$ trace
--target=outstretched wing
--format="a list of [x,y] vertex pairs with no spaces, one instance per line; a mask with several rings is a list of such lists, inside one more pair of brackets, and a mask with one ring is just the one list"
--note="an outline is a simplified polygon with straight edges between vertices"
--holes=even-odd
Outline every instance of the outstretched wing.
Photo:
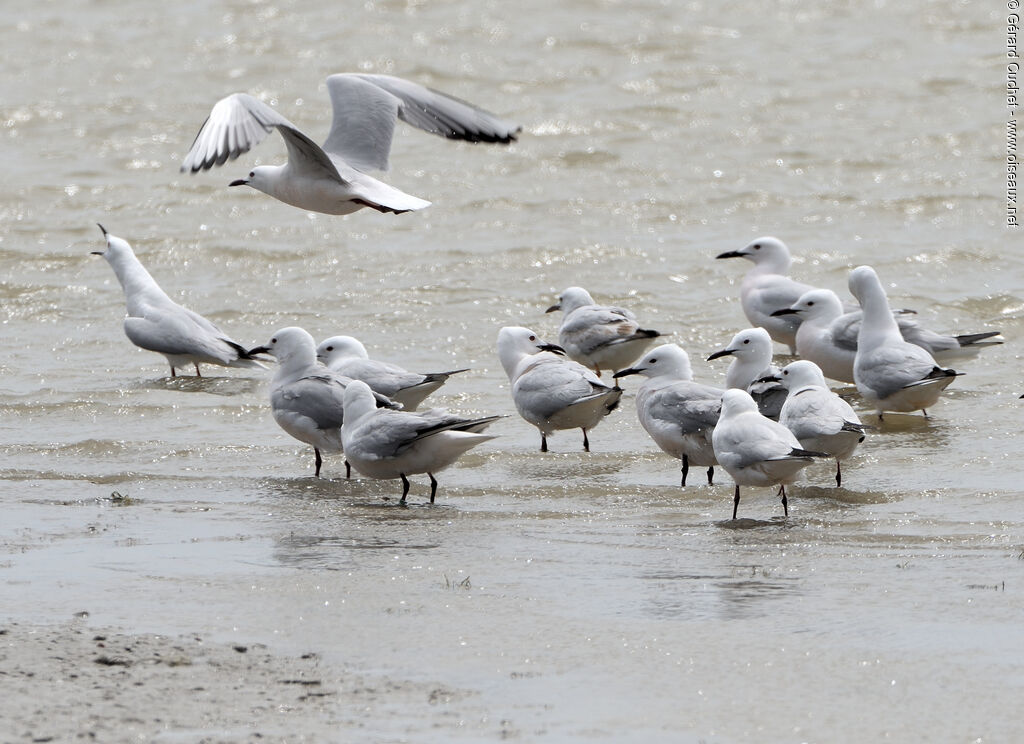
[[262,141],[275,128],[280,132],[287,146],[290,165],[294,170],[346,182],[326,153],[277,111],[248,94],[235,93],[218,101],[201,128],[183,162],[180,170],[194,173],[221,165],[247,152]]
[[328,90],[334,112],[332,126],[322,149],[340,158],[358,170],[387,169],[396,117],[415,127],[439,136],[473,142],[507,143],[515,140],[522,126],[501,119],[486,111],[469,103],[400,78],[384,75],[368,75],[353,73],[341,73],[327,77]]

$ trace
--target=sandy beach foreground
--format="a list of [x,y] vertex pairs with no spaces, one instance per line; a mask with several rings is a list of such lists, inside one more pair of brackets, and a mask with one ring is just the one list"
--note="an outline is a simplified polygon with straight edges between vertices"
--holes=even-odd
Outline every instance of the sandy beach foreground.
[[451,700],[450,693],[435,686],[375,680],[328,667],[315,651],[293,656],[276,654],[263,645],[210,643],[197,635],[175,637],[117,632],[74,622],[51,626],[12,624],[0,628],[0,714],[2,742],[136,741],[157,742],[343,741],[363,728],[384,704],[439,706]]

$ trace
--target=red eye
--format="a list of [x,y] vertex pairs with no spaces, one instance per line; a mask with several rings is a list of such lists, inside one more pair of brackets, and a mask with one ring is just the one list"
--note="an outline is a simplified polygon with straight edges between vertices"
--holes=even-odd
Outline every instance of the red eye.
[[533,335],[532,334],[529,338],[530,341],[535,341],[536,339],[537,338]]
[[761,245],[759,244],[755,244],[753,247],[754,250],[759,250],[761,249]]

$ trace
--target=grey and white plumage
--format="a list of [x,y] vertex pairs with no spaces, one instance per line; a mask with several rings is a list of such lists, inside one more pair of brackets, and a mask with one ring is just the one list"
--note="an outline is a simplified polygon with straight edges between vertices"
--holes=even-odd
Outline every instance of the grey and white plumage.
[[559,344],[570,358],[591,368],[600,376],[602,370],[616,371],[629,366],[640,357],[655,339],[661,335],[658,331],[641,328],[634,315],[630,310],[619,307],[598,305],[585,289],[578,287],[568,287],[559,297],[557,303],[546,309],[548,313],[560,310],[564,313],[558,332]]
[[[848,312],[835,292],[825,289],[814,289],[804,294],[788,309],[776,311],[775,316],[793,314],[802,319],[796,333],[796,349],[798,355],[817,364],[827,378],[853,383],[853,367],[857,344],[857,338],[863,315],[860,309]],[[937,362],[957,358],[969,358],[975,356],[985,347],[1003,343],[993,338],[999,335],[999,331],[957,335],[943,335],[925,328],[909,314],[899,313],[894,316],[901,335],[907,341],[920,346],[930,353]]]
[[813,361],[799,360],[786,365],[780,372],[781,381],[789,393],[781,411],[779,421],[795,435],[803,449],[827,453],[835,458],[837,467],[835,476],[837,488],[842,485],[841,462],[850,457],[864,439],[866,429],[851,406],[828,388],[823,372]]
[[288,162],[281,166],[256,166],[245,179],[234,180],[230,185],[247,185],[286,203],[307,210],[335,215],[347,214],[364,207],[396,213],[422,209],[431,203],[403,192],[367,174],[370,169],[387,170],[396,118],[441,137],[472,142],[507,143],[514,141],[521,127],[468,103],[401,78],[384,75],[344,73],[328,76],[326,83],[333,110],[332,128],[320,147],[280,113],[248,94],[236,93],[217,101],[181,165],[181,170],[194,173],[224,164],[258,145],[275,128],[281,135],[288,149]]
[[920,409],[927,416],[927,409],[937,401],[941,393],[959,373],[939,367],[935,360],[925,349],[904,340],[890,309],[885,291],[875,271],[870,266],[861,266],[854,269],[849,276],[849,289],[860,303],[863,310],[863,319],[858,335],[856,356],[854,362],[854,377],[856,385],[864,400],[881,415],[886,411],[906,412]]
[[176,376],[176,368],[193,365],[197,376],[201,375],[199,365],[205,363],[228,367],[262,368],[262,364],[241,345],[234,341],[209,320],[175,302],[163,291],[138,259],[128,242],[109,233],[99,224],[107,243],[105,251],[94,251],[93,254],[102,256],[112,268],[125,293],[127,312],[123,327],[126,335],[132,343],[141,348],[162,354],[170,365],[172,377]]
[[401,404],[404,410],[414,411],[425,398],[445,384],[451,375],[467,371],[466,368],[437,373],[417,373],[411,372],[398,365],[370,358],[365,346],[353,336],[340,335],[328,338],[319,344],[316,349],[317,359],[333,371],[348,377],[366,382],[373,391],[386,396],[395,402]]
[[359,472],[375,479],[401,479],[403,486],[401,503],[405,502],[409,489],[408,476],[427,472],[431,483],[430,503],[435,501],[437,482],[434,474],[454,463],[464,452],[496,437],[480,433],[499,416],[468,419],[437,409],[421,412],[401,411],[378,407],[369,386],[361,380],[353,380],[346,388],[344,394],[345,420],[340,430],[347,461]]
[[616,379],[629,375],[638,374],[646,378],[636,392],[636,406],[638,418],[643,427],[662,450],[682,461],[681,486],[685,487],[689,466],[707,467],[708,484],[712,484],[715,459],[711,437],[719,416],[724,389],[695,382],[688,354],[678,345],[666,344],[652,349],[634,366],[614,373]]
[[547,452],[547,437],[557,430],[578,428],[582,430],[584,450],[589,451],[588,431],[593,428],[618,405],[623,390],[605,384],[590,369],[561,355],[561,347],[542,342],[532,330],[521,327],[505,327],[499,331],[497,343],[498,355],[511,384],[511,392],[516,409],[525,420],[538,428],[541,434],[541,452]]
[[714,452],[719,465],[727,471],[735,482],[733,520],[737,516],[741,486],[780,486],[779,493],[785,512],[788,516],[788,503],[785,486],[794,482],[799,471],[819,457],[828,457],[825,453],[804,450],[793,433],[783,425],[758,413],[757,405],[747,392],[739,389],[725,390],[719,421],[712,435]]
[[748,320],[753,326],[765,328],[773,339],[790,347],[791,353],[795,353],[795,335],[801,319],[796,316],[772,316],[775,311],[792,306],[802,294],[814,288],[810,285],[795,281],[788,276],[792,261],[790,251],[784,242],[774,237],[766,236],[752,241],[742,249],[718,254],[717,259],[740,257],[753,262],[755,266],[748,270],[741,283],[741,306]]
[[772,362],[772,341],[766,329],[758,327],[741,331],[734,336],[726,347],[709,355],[708,361],[728,356],[732,358],[726,376],[726,387],[746,390],[758,404],[761,413],[773,419],[777,419],[787,393],[777,378],[779,370]]
[[[307,331],[297,327],[287,327],[276,332],[266,345],[250,350],[250,353],[265,353],[274,357],[279,364],[270,383],[270,401],[273,418],[282,429],[297,440],[313,446],[315,455],[315,476],[319,478],[323,453],[339,453],[343,451],[341,428],[344,421],[344,390],[353,380],[332,372],[317,362],[314,339]],[[375,396],[376,405],[389,406],[395,405],[382,396]]]

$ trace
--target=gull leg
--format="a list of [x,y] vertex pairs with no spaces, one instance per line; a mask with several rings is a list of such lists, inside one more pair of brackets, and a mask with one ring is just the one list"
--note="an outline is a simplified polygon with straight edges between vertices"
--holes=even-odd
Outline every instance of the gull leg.
[[583,447],[585,452],[590,452],[589,442],[586,429],[582,429],[583,433]]
[[837,487],[841,487],[842,476],[841,475],[841,464],[837,458],[837,469],[835,478]]
[[922,408],[923,409],[921,409],[925,419],[930,419],[926,410]]
[[734,501],[733,520],[735,520],[737,516],[738,507],[740,500],[740,487],[737,483],[735,487]]
[[194,363],[197,378],[198,377],[202,377],[198,363]]
[[709,466],[707,473],[708,485],[713,485],[714,466]]
[[548,450],[546,435],[541,431],[541,452],[547,452]]
[[427,472],[430,479],[431,486],[430,499],[430,503],[433,504],[435,500],[436,493],[437,487],[437,481],[433,475],[434,474]]
[[320,472],[323,460],[320,452],[318,448],[314,447],[315,457],[315,477],[320,478]]
[[172,378],[176,377],[176,371],[173,365],[171,367],[171,376]]
[[351,475],[351,466],[348,460],[346,458],[345,462],[346,474],[346,479],[350,479]]
[[781,494],[781,501],[784,508],[784,515],[788,517],[788,502],[784,484],[780,484],[780,489],[779,493]]
[[400,475],[403,486],[402,496],[399,503],[404,505],[406,502],[406,498],[410,487],[410,483],[404,473]]
[[689,468],[688,456],[684,452],[682,459],[682,466],[681,470],[682,474],[681,483],[681,487],[685,487],[686,483],[686,480]]

